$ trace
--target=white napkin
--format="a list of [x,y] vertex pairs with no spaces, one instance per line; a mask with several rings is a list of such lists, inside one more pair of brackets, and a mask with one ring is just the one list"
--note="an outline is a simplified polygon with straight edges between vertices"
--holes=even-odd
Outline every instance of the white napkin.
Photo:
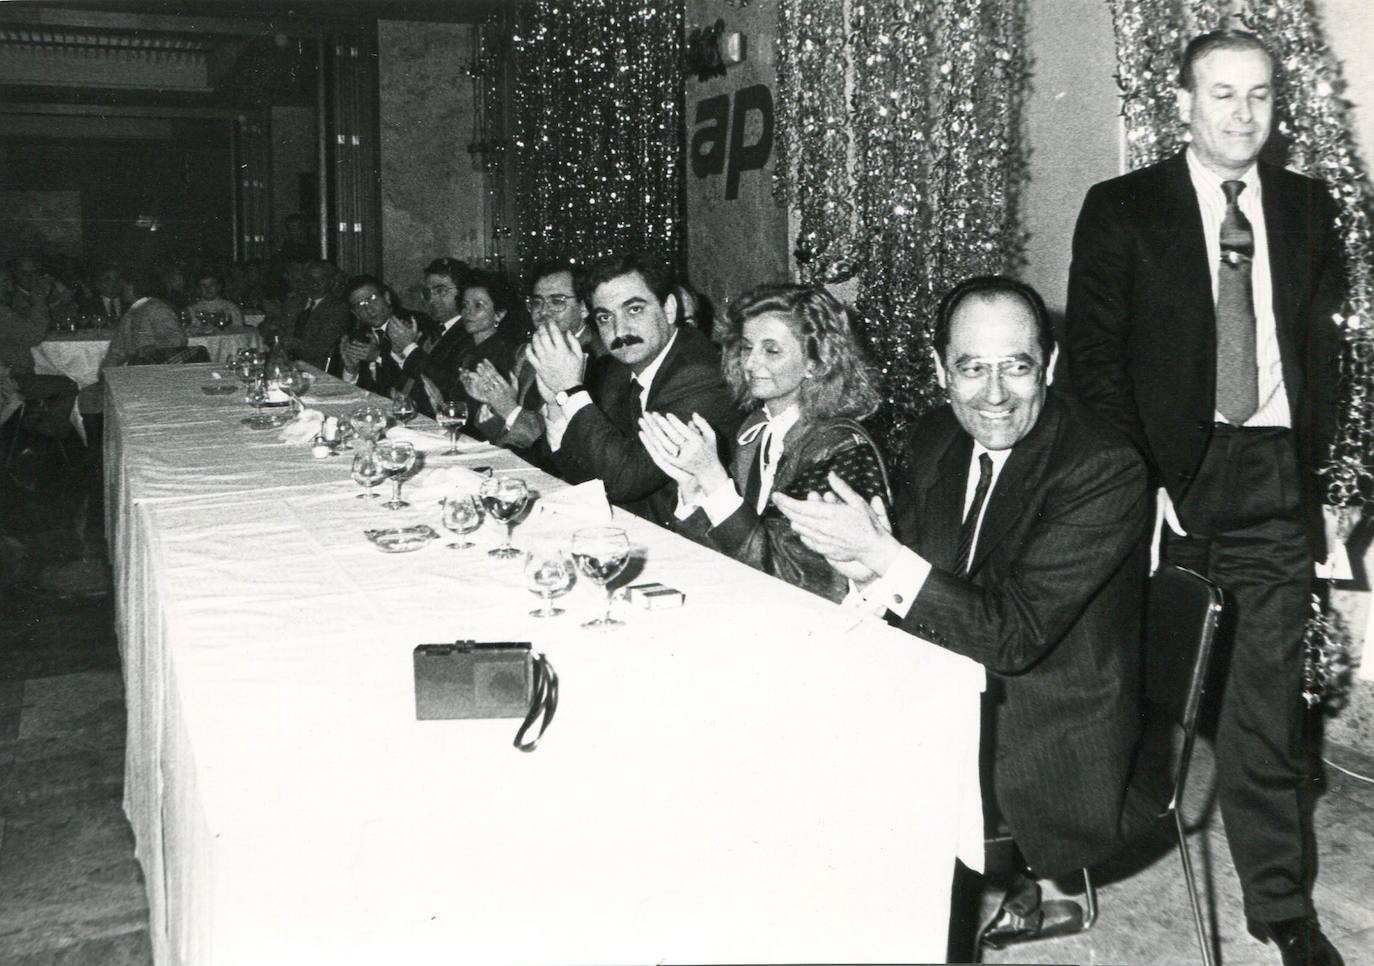
[[612,516],[602,480],[594,479],[578,485],[566,488],[549,495],[541,495],[537,505],[539,514],[554,517],[564,517],[591,525],[611,522]]
[[[419,450],[429,453],[446,451],[449,447],[449,438],[446,432],[425,430],[402,426],[387,428],[386,435],[387,439],[411,442]],[[464,454],[494,451],[500,448],[487,442],[470,439],[460,435],[457,442],[457,449]]]
[[295,419],[285,425],[282,429],[279,438],[284,442],[294,444],[309,443],[320,432],[324,417],[323,413],[317,410],[307,408],[302,410]]
[[[425,467],[406,484],[405,493],[414,501],[436,502],[443,497],[456,493],[476,495],[484,477],[462,466],[451,465],[440,467]],[[389,433],[388,438],[395,438]]]

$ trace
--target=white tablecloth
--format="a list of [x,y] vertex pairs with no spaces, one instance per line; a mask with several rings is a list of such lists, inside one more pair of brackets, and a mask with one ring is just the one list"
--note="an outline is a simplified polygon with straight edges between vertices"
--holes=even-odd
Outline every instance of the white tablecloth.
[[[107,522],[115,553],[119,628],[130,714],[125,800],[149,892],[153,945],[158,963],[936,962],[944,957],[953,858],[981,864],[982,834],[976,767],[980,667],[851,613],[619,512],[644,564],[641,576],[683,589],[687,606],[657,613],[619,607],[629,625],[605,636],[578,629],[604,598],[584,583],[560,601],[569,613],[547,623],[525,616],[537,601],[523,586],[520,564],[486,557],[499,534],[484,526],[476,550],[381,554],[362,538],[363,528],[439,520],[428,499],[394,514],[359,498],[343,458],[314,461],[308,450],[241,427],[242,401],[200,394],[209,366],[107,372]],[[510,746],[517,721],[415,721],[411,651],[416,644],[461,638],[533,640],[562,676],[560,709],[539,751],[524,756]],[[516,546],[564,537],[593,516],[554,505],[565,486],[496,449],[454,457],[429,454],[430,467],[485,464],[524,475],[550,501],[515,530]],[[316,385],[319,409],[345,411],[359,391],[329,378]]]
[[[111,333],[105,330],[93,330],[84,332],[55,334],[31,349],[35,373],[64,375],[74,380],[83,389],[97,382],[100,374],[100,365],[108,349]],[[221,363],[232,359],[240,348],[259,347],[263,344],[260,334],[252,328],[232,328],[204,334],[188,334],[187,343],[206,347],[212,362]]]

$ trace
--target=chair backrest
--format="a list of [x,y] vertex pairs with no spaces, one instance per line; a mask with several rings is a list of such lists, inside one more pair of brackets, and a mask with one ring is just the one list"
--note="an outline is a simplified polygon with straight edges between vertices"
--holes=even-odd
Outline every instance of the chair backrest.
[[1182,729],[1182,741],[1175,756],[1173,789],[1169,809],[1175,808],[1183,793],[1197,730],[1199,713],[1206,690],[1217,631],[1223,609],[1222,592],[1215,584],[1193,571],[1174,565],[1163,565],[1149,581],[1145,631],[1145,695],[1153,714],[1164,714]]

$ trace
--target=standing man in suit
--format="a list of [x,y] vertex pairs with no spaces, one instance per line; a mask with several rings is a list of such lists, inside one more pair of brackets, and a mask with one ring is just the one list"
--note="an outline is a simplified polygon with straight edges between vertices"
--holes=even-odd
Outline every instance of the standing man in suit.
[[1220,30],[1194,38],[1183,55],[1178,103],[1191,143],[1179,156],[1092,187],[1085,199],[1075,233],[1067,304],[1067,342],[1075,385],[1084,400],[1130,436],[1146,459],[1172,531],[1163,550],[1169,560],[1208,575],[1228,592],[1236,620],[1216,734],[1217,782],[1222,815],[1252,933],[1278,944],[1285,964],[1340,963],[1340,956],[1320,931],[1308,892],[1315,855],[1307,836],[1308,788],[1300,690],[1313,561],[1324,558],[1327,537],[1342,541],[1349,531],[1337,513],[1321,507],[1317,471],[1328,454],[1336,423],[1338,341],[1331,315],[1339,308],[1343,284],[1334,206],[1322,184],[1257,160],[1272,126],[1275,60],[1256,36]]
[[591,266],[582,282],[583,295],[608,354],[587,370],[587,354],[579,340],[556,326],[543,326],[533,338],[529,354],[544,400],[547,443],[564,478],[574,483],[597,477],[604,482],[609,500],[664,527],[672,525],[676,503],[676,485],[654,462],[638,438],[638,420],[645,410],[674,414],[687,422],[695,412],[713,426],[719,439],[729,439],[741,418],[724,381],[717,348],[697,330],[675,326],[677,306],[670,275],[657,261],[635,253],[605,257]]
[[1127,439],[1072,398],[1049,391],[1056,353],[1045,307],[1033,288],[1002,275],[967,279],[943,298],[933,337],[937,377],[950,402],[916,421],[905,452],[912,475],[896,498],[894,537],[881,515],[832,472],[832,497],[772,497],[800,537],[857,586],[849,603],[893,616],[904,631],[980,662],[989,672],[982,754],[992,776],[984,792],[1011,832],[1031,872],[1015,880],[984,937],[990,946],[1070,932],[1081,926],[1081,910],[1067,900],[1041,901],[1037,879],[1055,879],[1105,859],[1118,849],[1129,768],[1139,736],[1140,640],[1148,511],[1145,466]]

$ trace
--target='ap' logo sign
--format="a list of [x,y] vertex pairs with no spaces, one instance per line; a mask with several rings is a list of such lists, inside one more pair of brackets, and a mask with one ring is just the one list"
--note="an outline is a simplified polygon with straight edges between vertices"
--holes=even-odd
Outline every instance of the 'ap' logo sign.
[[[740,89],[734,96],[733,117],[728,93],[704,99],[698,103],[695,121],[696,129],[691,140],[690,161],[694,175],[701,178],[726,171],[727,153],[726,130],[728,125],[728,170],[725,189],[725,200],[738,199],[741,173],[745,171],[763,169],[771,153],[774,123],[773,102],[769,88],[760,84]],[[750,144],[744,143],[750,112],[760,119],[757,138]]]

